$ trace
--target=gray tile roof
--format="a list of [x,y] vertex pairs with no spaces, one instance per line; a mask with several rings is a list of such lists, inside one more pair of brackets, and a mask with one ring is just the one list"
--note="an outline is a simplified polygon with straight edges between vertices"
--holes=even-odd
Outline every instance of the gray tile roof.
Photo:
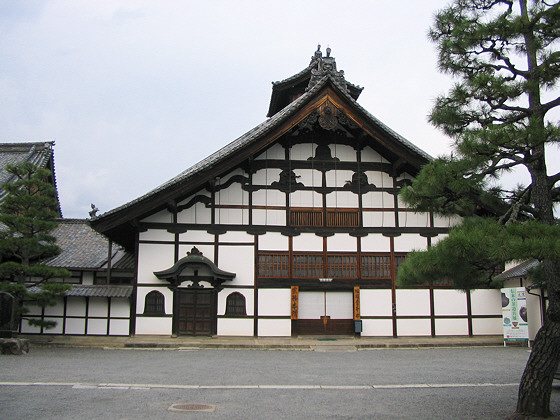
[[[103,219],[115,214],[126,210],[135,205],[148,199],[157,194],[178,184],[194,178],[200,172],[216,164],[221,161],[225,161],[229,155],[248,145],[262,135],[278,126],[299,110],[302,105],[330,81],[336,87],[336,82],[330,74],[328,74],[300,97],[265,121],[209,156],[153,190],[142,196],[123,205],[92,219],[92,222]],[[433,158],[384,124],[367,111],[360,105],[346,92],[339,89],[339,93],[344,96],[350,101],[374,124],[380,129],[402,144],[427,160],[432,160]]]
[[[132,295],[133,287],[131,286],[109,285],[73,285],[70,291],[66,292],[66,296],[85,297],[105,297],[128,298]],[[29,292],[35,293],[41,290],[37,285],[29,288]]]
[[[52,170],[52,180],[56,189],[56,180],[54,170],[54,142],[37,142],[33,143],[0,143],[0,185],[13,181],[13,176],[5,170],[6,166],[10,164],[13,165],[28,162],[42,168],[46,168]],[[0,203],[6,194],[4,190],[0,189]],[[58,191],[57,196],[58,199]]]
[[[51,233],[56,239],[57,244],[62,250],[61,254],[45,262],[46,265],[61,268],[65,268],[71,270],[94,270],[106,267],[108,256],[108,239],[91,228],[88,221],[83,219],[62,219],[58,221],[58,227]],[[126,255],[118,245],[114,244],[112,248],[113,264],[117,262],[115,257],[118,256],[120,260]]]
[[506,280],[514,278],[523,277],[527,275],[528,271],[535,267],[539,265],[539,260],[527,260],[503,272],[496,277],[496,279],[501,280]]

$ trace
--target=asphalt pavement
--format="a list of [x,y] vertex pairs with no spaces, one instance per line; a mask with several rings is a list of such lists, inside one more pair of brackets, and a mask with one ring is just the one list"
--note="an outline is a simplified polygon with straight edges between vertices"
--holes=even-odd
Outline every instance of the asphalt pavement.
[[[455,419],[500,419],[514,410],[518,383],[530,351],[527,347],[479,346],[373,348],[359,348],[346,345],[335,346],[331,340],[329,345],[315,347],[309,351],[292,351],[288,349],[266,349],[167,347],[113,347],[34,346],[27,356],[0,356],[0,418],[5,419],[148,419]],[[560,388],[554,388],[552,402],[553,411],[560,414]],[[178,404],[179,408],[208,410],[204,411],[169,411]]]

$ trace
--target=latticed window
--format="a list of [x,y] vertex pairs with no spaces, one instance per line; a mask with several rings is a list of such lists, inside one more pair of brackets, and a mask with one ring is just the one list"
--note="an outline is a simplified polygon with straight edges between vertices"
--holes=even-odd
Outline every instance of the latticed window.
[[293,276],[296,278],[319,278],[324,276],[323,271],[323,254],[298,254],[294,253],[293,270]]
[[227,296],[226,303],[226,309],[225,316],[246,316],[246,299],[240,292],[234,292]]
[[362,278],[391,278],[391,266],[390,255],[362,255]]
[[165,315],[164,298],[163,294],[157,291],[151,291],[146,295],[145,300],[144,315]]
[[320,227],[324,226],[331,227],[359,227],[359,214],[358,210],[351,210],[329,209],[326,210],[326,220],[323,209],[298,209],[294,208],[290,210],[290,226],[315,227]]
[[288,254],[272,253],[268,253],[264,254],[260,253],[258,259],[258,268],[259,276],[265,278],[278,278],[287,277],[289,274],[289,258]]
[[358,274],[357,261],[357,256],[348,254],[327,254],[327,277],[334,278],[356,278]]

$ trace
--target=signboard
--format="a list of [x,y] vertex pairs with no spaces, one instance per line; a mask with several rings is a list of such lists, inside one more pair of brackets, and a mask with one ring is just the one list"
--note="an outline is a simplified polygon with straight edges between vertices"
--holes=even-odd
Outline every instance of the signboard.
[[503,327],[504,341],[529,341],[529,336],[527,318],[527,309],[526,290],[522,287],[517,288],[507,288],[501,289]]

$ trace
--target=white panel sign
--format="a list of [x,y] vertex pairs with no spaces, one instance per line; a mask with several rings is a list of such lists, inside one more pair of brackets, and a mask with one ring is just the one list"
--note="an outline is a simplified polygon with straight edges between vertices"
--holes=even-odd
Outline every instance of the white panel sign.
[[518,288],[507,288],[501,289],[503,327],[504,341],[520,341],[529,340],[527,317],[526,294],[525,288],[522,287]]

